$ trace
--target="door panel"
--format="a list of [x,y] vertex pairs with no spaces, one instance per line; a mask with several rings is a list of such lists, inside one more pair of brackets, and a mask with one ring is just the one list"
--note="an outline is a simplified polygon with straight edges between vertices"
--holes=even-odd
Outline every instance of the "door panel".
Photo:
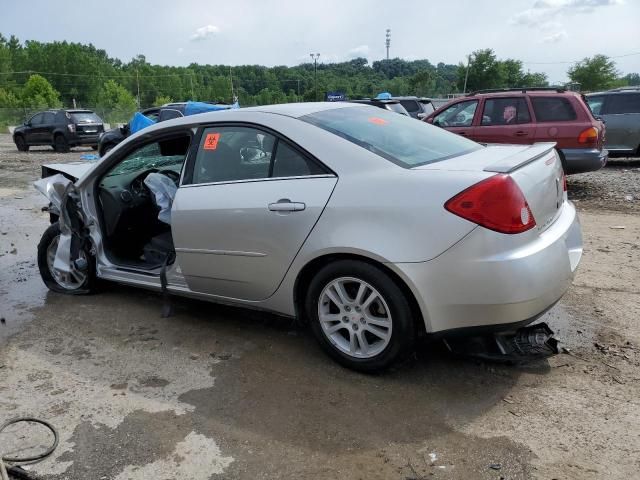
[[630,113],[626,114],[605,114],[600,117],[605,121],[606,129],[606,148],[614,150],[629,151],[635,151],[640,145],[640,113]]
[[198,292],[246,300],[263,300],[275,292],[299,250],[321,214],[337,181],[334,176],[241,182],[221,184],[183,186],[178,189],[172,208],[172,233],[179,263],[189,288]]
[[531,116],[525,96],[501,97],[485,99],[479,125],[475,127],[473,139],[477,142],[507,144],[532,144],[535,140],[535,125],[531,120]]

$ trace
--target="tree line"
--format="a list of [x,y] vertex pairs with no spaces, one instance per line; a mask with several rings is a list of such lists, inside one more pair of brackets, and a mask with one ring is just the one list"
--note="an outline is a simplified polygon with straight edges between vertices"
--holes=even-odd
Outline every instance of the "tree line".
[[[242,106],[305,101],[322,100],[326,91],[342,91],[350,98],[370,97],[387,90],[395,95],[412,95],[438,97],[447,94],[488,88],[548,86],[546,74],[525,72],[521,61],[514,59],[498,59],[491,49],[477,50],[470,55],[468,62],[456,65],[441,63],[433,64],[426,59],[409,61],[397,58],[369,63],[364,57],[338,63],[318,63],[316,77],[313,63],[304,63],[293,67],[249,65],[236,66],[191,64],[185,67],[150,64],[142,54],[125,63],[92,45],[62,41],[42,42],[28,40],[23,43],[13,35],[7,39],[0,33],[0,108],[32,109],[71,106],[98,108],[121,120],[137,109],[174,101],[192,100],[230,102],[236,97]],[[570,79],[581,84],[583,90],[607,89],[615,86],[640,84],[638,73],[620,77],[612,60],[602,55],[596,55],[572,66],[567,73]]]

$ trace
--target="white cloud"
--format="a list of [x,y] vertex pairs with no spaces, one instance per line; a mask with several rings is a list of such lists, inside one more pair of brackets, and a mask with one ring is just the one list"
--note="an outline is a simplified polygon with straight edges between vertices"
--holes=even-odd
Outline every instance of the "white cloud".
[[369,53],[370,50],[368,45],[360,45],[351,49],[347,52],[347,58],[352,59],[360,57],[368,57]]
[[205,40],[211,37],[216,34],[220,31],[219,27],[210,24],[196,29],[195,33],[190,37],[190,41],[198,41]]
[[585,14],[592,13],[596,8],[622,4],[624,0],[537,0],[532,7],[516,14],[512,16],[509,22],[513,25],[521,25],[531,27],[543,28],[553,22],[557,27],[560,23],[552,19],[559,17],[564,17],[576,14]]
[[544,43],[557,43],[567,38],[568,36],[567,32],[563,30],[549,35],[542,38],[541,42]]

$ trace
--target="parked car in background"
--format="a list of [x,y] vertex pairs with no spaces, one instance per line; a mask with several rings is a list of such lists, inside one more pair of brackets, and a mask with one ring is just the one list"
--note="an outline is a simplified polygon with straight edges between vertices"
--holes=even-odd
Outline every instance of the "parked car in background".
[[571,174],[598,170],[606,164],[608,153],[604,147],[605,125],[601,120],[595,118],[579,93],[553,88],[521,88],[478,91],[457,99],[442,107],[425,119],[428,122],[481,143],[530,144],[541,142],[555,142],[566,173]]
[[407,111],[412,118],[422,119],[431,114],[436,109],[430,99],[422,97],[410,96],[396,96],[390,97],[394,100],[398,100]]
[[561,298],[571,282],[582,255],[581,231],[574,206],[567,199],[559,157],[551,145],[485,146],[393,112],[345,102],[272,105],[191,116],[159,123],[131,136],[102,160],[81,165],[46,165],[36,187],[51,200],[52,222],[38,245],[38,265],[45,284],[53,291],[70,294],[89,293],[101,279],[182,295],[272,311],[308,322],[322,349],[345,366],[364,371],[379,370],[412,353],[417,335],[501,332],[496,339],[518,338],[518,348],[539,335],[522,334],[520,328],[538,318]]
[[97,150],[99,136],[104,131],[103,120],[91,110],[73,109],[58,109],[40,112],[30,117],[25,123],[14,130],[13,139],[18,151],[28,151],[31,146],[43,146],[50,145],[58,152],[67,152],[70,148],[78,146],[89,146]]
[[633,155],[640,156],[640,87],[625,87],[586,95],[586,100],[593,114],[603,120],[606,125],[606,133],[605,146],[611,154],[628,156]]
[[403,115],[410,116],[408,112],[402,104],[398,100],[390,99],[378,99],[364,98],[366,99],[353,100],[349,100],[349,102],[370,105],[380,108],[395,112]]
[[[185,116],[185,111],[186,107],[189,102],[175,102],[156,107],[149,108],[140,112],[155,123]],[[99,155],[102,156],[125,139],[131,134],[130,124],[128,123],[123,126],[111,129],[105,132],[100,136],[98,146]],[[212,102],[201,102],[213,105],[223,105]],[[224,104],[225,107],[229,108],[232,106]]]

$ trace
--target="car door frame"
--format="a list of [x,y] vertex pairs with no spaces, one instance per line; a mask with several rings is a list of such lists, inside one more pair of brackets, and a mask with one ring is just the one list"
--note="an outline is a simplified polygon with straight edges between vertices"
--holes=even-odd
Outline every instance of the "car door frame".
[[[441,112],[430,114],[433,115],[431,123],[436,126],[457,134],[474,140],[474,130],[478,120],[479,112],[483,107],[483,98],[477,97],[473,98],[465,97],[457,101],[451,102],[443,106]],[[435,124],[435,119],[449,108],[467,102],[471,102],[473,101],[477,103],[470,125],[466,126],[443,126]]]
[[52,120],[50,122],[44,121],[42,125],[42,131],[40,141],[43,144],[53,144],[54,132],[57,127],[57,112],[47,111],[43,113],[45,120],[49,115],[52,116]]
[[[330,178],[335,180],[318,215],[314,220],[308,231],[304,233],[304,237],[300,244],[284,269],[281,278],[277,279],[273,290],[264,298],[245,298],[226,294],[221,292],[203,291],[205,289],[191,290],[198,294],[209,295],[213,297],[230,299],[243,302],[260,302],[268,299],[277,291],[306,241],[320,219],[331,197],[339,179],[337,173],[298,143],[290,139],[284,134],[265,125],[248,121],[213,121],[199,125],[198,130],[194,135],[191,148],[180,179],[177,196],[185,189],[257,183],[265,183]],[[309,175],[277,177],[253,178],[191,184],[197,155],[205,130],[216,128],[229,127],[251,128],[265,133],[274,136],[278,142],[283,141],[302,156],[322,167],[325,173]],[[189,276],[188,265],[181,261],[179,242],[173,235],[176,246],[177,260],[181,267],[181,272],[187,284]],[[245,253],[249,256],[261,256],[254,252],[244,252],[236,251],[224,253],[215,249],[210,252],[215,252],[228,258],[243,258]],[[278,149],[277,144],[273,151],[269,172],[271,176]],[[265,210],[272,210],[267,204],[265,204]],[[295,211],[282,213],[296,215]],[[280,213],[274,210],[270,214],[277,215]],[[298,201],[294,197],[293,202]]]
[[38,112],[31,116],[27,122],[28,129],[25,132],[25,140],[27,145],[36,146],[41,145],[42,132],[41,131],[43,124],[42,122],[35,126],[33,123],[33,119],[40,115],[44,121],[44,112]]

